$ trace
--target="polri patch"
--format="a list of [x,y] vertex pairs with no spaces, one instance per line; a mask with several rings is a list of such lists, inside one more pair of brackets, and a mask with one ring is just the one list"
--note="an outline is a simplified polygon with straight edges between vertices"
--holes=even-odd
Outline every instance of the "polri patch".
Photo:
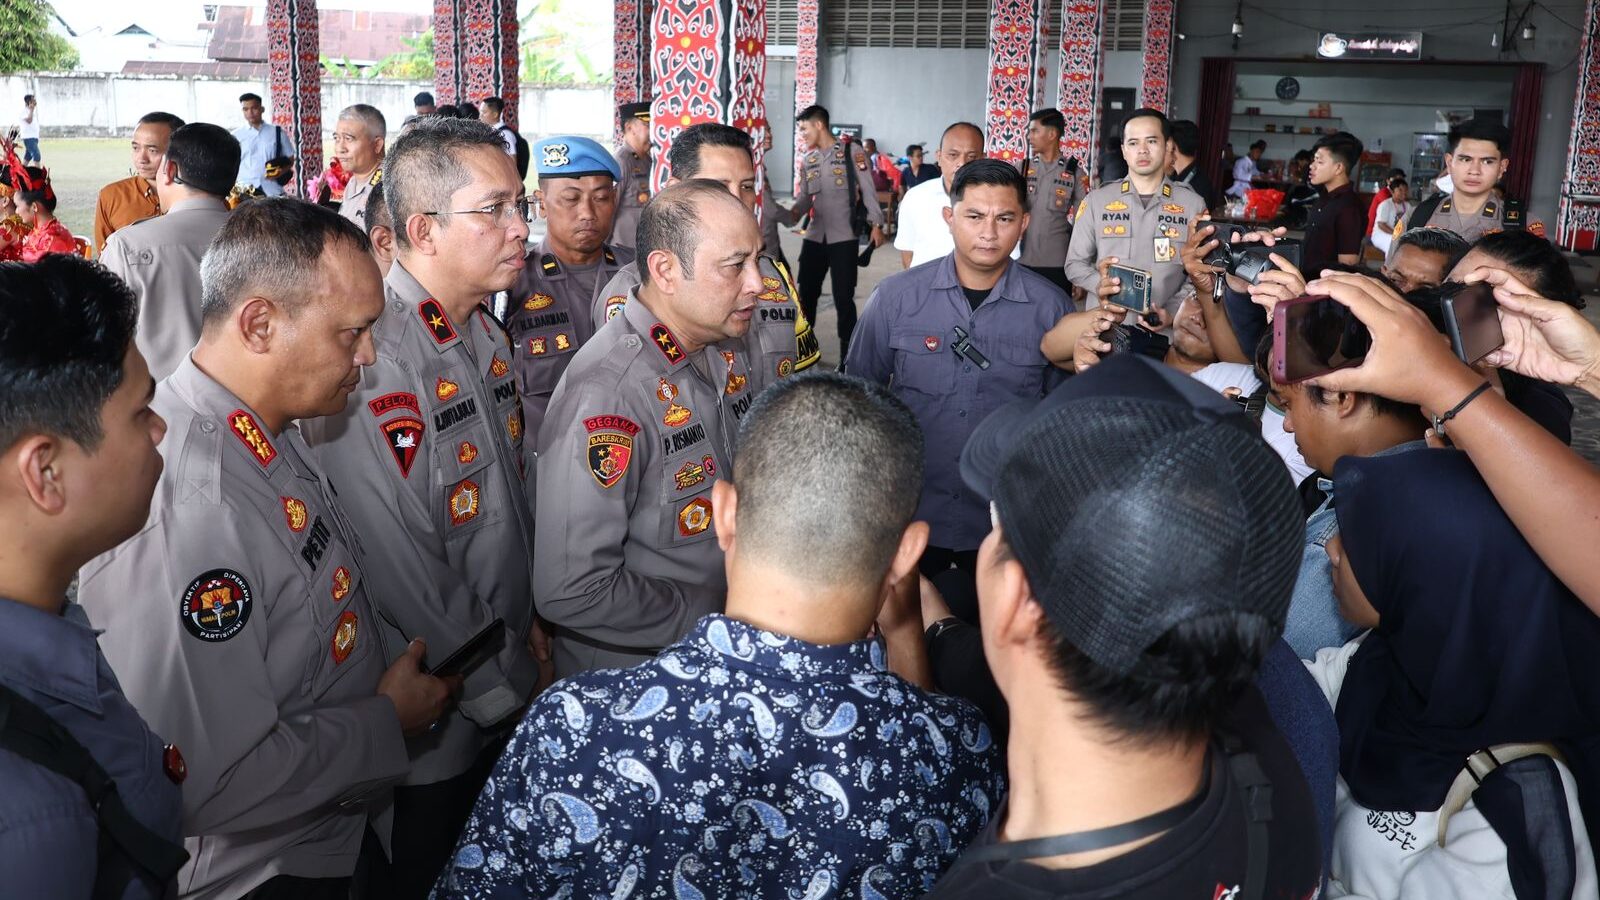
[[198,639],[211,643],[226,641],[241,631],[247,622],[254,602],[252,590],[242,575],[230,569],[220,568],[209,570],[192,580],[180,597],[180,617],[186,631]]
[[601,488],[612,488],[625,474],[631,460],[634,439],[629,435],[608,431],[603,431],[589,434],[586,454],[590,472]]

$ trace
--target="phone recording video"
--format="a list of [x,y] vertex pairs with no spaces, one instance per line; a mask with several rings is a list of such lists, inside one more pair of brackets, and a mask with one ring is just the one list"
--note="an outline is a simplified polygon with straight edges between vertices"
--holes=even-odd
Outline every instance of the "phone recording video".
[[1338,369],[1360,365],[1371,346],[1370,332],[1347,307],[1328,297],[1303,296],[1278,303],[1273,316],[1273,378],[1280,383],[1293,384]]
[[1125,266],[1113,264],[1108,267],[1108,277],[1120,279],[1119,293],[1107,299],[1107,302],[1131,311],[1142,314],[1150,312],[1152,307],[1151,288],[1151,274],[1146,271]]

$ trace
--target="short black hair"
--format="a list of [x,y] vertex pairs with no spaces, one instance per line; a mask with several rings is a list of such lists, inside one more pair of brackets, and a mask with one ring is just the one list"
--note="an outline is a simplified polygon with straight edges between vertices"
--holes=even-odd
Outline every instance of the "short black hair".
[[165,125],[174,131],[186,124],[182,118],[170,113],[159,111],[155,111],[146,114],[139,119],[137,124],[143,125],[147,124],[160,125]]
[[[1300,149],[1291,157],[1291,161],[1309,163],[1314,155],[1312,151],[1308,149]],[[1265,149],[1265,142],[1260,140],[1259,144]]]
[[311,295],[311,283],[321,276],[318,263],[328,248],[343,240],[365,255],[372,251],[369,237],[358,225],[326,207],[294,198],[278,197],[248,202],[231,212],[203,256],[200,269],[202,288],[200,303],[203,328],[225,319],[240,302],[252,296],[263,297],[285,306],[293,306]]
[[908,157],[916,153],[924,153],[923,145],[919,144],[912,144],[907,146],[905,154]]
[[1360,159],[1364,149],[1362,142],[1351,133],[1344,131],[1340,131],[1333,134],[1324,136],[1313,144],[1313,156],[1316,149],[1326,149],[1332,158],[1344,166],[1346,176],[1353,181],[1358,173]]
[[682,131],[674,138],[668,154],[669,173],[680,180],[686,180],[697,176],[701,165],[701,150],[706,147],[725,147],[742,151],[747,155],[753,155],[753,145],[751,135],[737,128],[716,122],[708,122],[694,125]]
[[467,119],[479,119],[479,107],[469,101],[464,101],[456,107],[456,113],[458,118]]
[[493,112],[498,115],[503,114],[505,107],[505,101],[501,98],[496,96],[484,97],[480,102],[480,106]]
[[171,133],[166,158],[176,166],[179,181],[193,189],[220,197],[226,197],[237,179],[242,151],[239,142],[226,130],[215,124],[201,122],[185,125]]
[[246,102],[253,101],[261,104],[263,101],[261,96],[252,92],[246,92],[239,96],[239,102],[242,104]]
[[1200,131],[1197,124],[1190,120],[1173,120],[1169,123],[1170,131],[1170,137],[1178,151],[1187,157],[1195,157],[1199,156],[1200,140]]
[[434,96],[429,92],[424,91],[416,94],[413,99],[413,106],[430,105],[434,105]]
[[657,250],[670,253],[676,257],[686,278],[694,278],[694,256],[704,235],[704,222],[708,217],[701,204],[724,201],[734,204],[742,211],[743,207],[724,185],[708,179],[690,178],[673,184],[651,198],[642,211],[636,234],[636,258],[642,284],[650,284],[648,257]]
[[825,128],[831,124],[829,111],[821,105],[815,104],[807,107],[796,115],[796,122],[819,121]]
[[102,438],[101,413],[106,402],[123,382],[125,358],[134,336],[138,312],[136,296],[119,277],[99,265],[72,254],[51,254],[32,264],[0,263],[0,450],[8,450],[28,434],[47,434],[66,438],[93,452]]
[[961,201],[967,188],[974,185],[990,185],[1014,188],[1017,193],[1019,202],[1025,211],[1028,206],[1027,182],[1015,166],[997,159],[981,158],[962,165],[953,177],[948,197],[952,206]]
[[[1249,150],[1262,149],[1264,152],[1267,148],[1267,142],[1263,139],[1259,139],[1251,143]],[[1295,154],[1295,158],[1299,158],[1303,152],[1308,159],[1312,154],[1310,151],[1303,150]]]
[[1586,304],[1571,267],[1564,254],[1547,239],[1524,229],[1515,229],[1486,233],[1478,239],[1473,248],[1491,256],[1512,272],[1530,288],[1542,296],[1580,309],[1584,308]]
[[1403,174],[1392,174],[1386,182],[1387,186],[1391,191],[1395,188],[1402,185],[1409,186],[1406,176]]
[[388,206],[384,196],[384,185],[381,181],[377,184],[372,186],[368,194],[365,205],[364,223],[369,235],[372,228],[379,226],[393,229],[393,220]]
[[471,175],[460,158],[461,154],[479,147],[495,148],[503,153],[505,145],[498,133],[486,123],[433,115],[418,118],[387,151],[383,167],[386,190],[397,246],[410,247],[405,225],[411,216],[442,209],[454,192],[470,182]]
[[[760,394],[740,425],[731,478],[738,492],[737,520],[740,552],[824,584],[875,587],[882,583],[905,530],[914,518],[923,480],[923,433],[912,411],[886,387],[856,377],[829,372],[811,372],[778,381]],[[842,507],[854,512],[842,521],[835,512]],[[814,567],[814,559],[828,559],[828,566]],[[796,433],[813,439],[796,444]],[[797,545],[807,547],[806,554],[794,554]]]
[[1438,227],[1420,226],[1402,232],[1396,244],[1396,248],[1412,246],[1422,251],[1441,254],[1445,257],[1443,272],[1448,273],[1455,267],[1471,248],[1468,242],[1452,231]]
[[1508,155],[1512,147],[1512,136],[1510,130],[1501,122],[1492,118],[1474,118],[1460,123],[1448,130],[1447,146],[1449,153],[1454,153],[1462,140],[1467,139],[1486,141],[1494,143],[1502,159]]
[[459,112],[458,107],[452,104],[447,104],[437,106],[434,114],[439,117],[446,118],[459,118]]
[[50,182],[47,170],[37,166],[23,166],[29,181],[37,187],[33,189],[23,189],[16,192],[17,201],[23,205],[37,203],[53,214],[57,206],[57,197]]
[[31,94],[25,94],[23,99],[25,104],[35,100],[35,95],[30,93]]
[[[1413,424],[1426,422],[1420,407],[1395,401],[1381,395],[1362,392],[1352,392],[1358,399],[1368,404],[1374,413]],[[1274,343],[1272,334],[1264,334],[1254,353],[1255,374],[1262,382],[1276,389],[1282,386],[1272,376],[1271,356]],[[1320,406],[1327,402],[1326,391],[1318,386],[1303,385],[1307,396],[1312,402]],[[1371,277],[1394,288],[1392,282],[1378,274],[1360,272],[1357,268],[1356,273]]]
[[1064,116],[1057,108],[1045,108],[1033,112],[1030,116],[1029,122],[1037,122],[1043,127],[1056,130],[1058,136],[1064,133],[1066,125]]
[[1137,118],[1155,118],[1159,123],[1163,139],[1171,138],[1171,126],[1168,117],[1162,111],[1152,108],[1138,108],[1129,113],[1123,121],[1119,133],[1119,143],[1126,140],[1128,124]]

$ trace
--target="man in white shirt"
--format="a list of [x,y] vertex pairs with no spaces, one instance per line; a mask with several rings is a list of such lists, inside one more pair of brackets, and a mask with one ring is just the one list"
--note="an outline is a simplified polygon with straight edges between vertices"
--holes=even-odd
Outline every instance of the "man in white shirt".
[[1233,183],[1226,192],[1229,196],[1244,197],[1247,191],[1251,189],[1253,180],[1260,175],[1258,162],[1267,148],[1266,140],[1259,140],[1251,145],[1247,155],[1236,160],[1233,167]]
[[43,163],[39,148],[40,129],[37,111],[37,101],[35,95],[27,94],[24,98],[24,109],[21,114],[19,136],[24,144],[24,165],[38,165]]
[[[948,126],[941,139],[937,160],[942,174],[940,178],[925,182],[907,191],[901,201],[894,245],[900,252],[903,265],[906,269],[942,258],[954,250],[954,241],[943,211],[950,207],[948,191],[958,169],[967,163],[983,157],[984,136],[980,128],[968,122],[959,122]],[[1020,247],[1014,247],[1010,255],[1013,260],[1020,256]]]
[[514,158],[516,154],[516,136],[503,121],[503,115],[505,104],[503,98],[490,96],[483,99],[480,104],[479,119],[495,130],[504,144],[506,153]]
[[240,143],[241,159],[237,183],[260,188],[265,195],[271,197],[284,195],[284,186],[266,177],[267,161],[277,158],[295,156],[294,144],[278,126],[264,122],[264,105],[261,97],[253,93],[246,93],[240,96],[241,109],[246,124],[231,132]]

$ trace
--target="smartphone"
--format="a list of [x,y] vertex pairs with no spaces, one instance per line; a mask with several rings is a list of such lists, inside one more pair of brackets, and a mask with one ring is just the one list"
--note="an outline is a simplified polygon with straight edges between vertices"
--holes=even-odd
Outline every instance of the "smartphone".
[[504,633],[503,619],[497,617],[447,656],[440,664],[434,667],[423,667],[423,673],[443,678],[457,675],[469,670],[499,651],[500,639]]
[[1504,336],[1492,287],[1486,283],[1465,284],[1448,282],[1440,286],[1441,307],[1444,329],[1458,358],[1470,365],[1475,363],[1504,344]]
[[1338,369],[1360,365],[1371,346],[1370,332],[1347,307],[1328,297],[1303,296],[1277,303],[1273,318],[1273,379],[1279,383],[1292,384]]
[[1115,264],[1108,266],[1108,277],[1120,279],[1120,288],[1118,294],[1108,298],[1108,302],[1137,313],[1143,314],[1151,311],[1151,274],[1145,271],[1120,265]]

